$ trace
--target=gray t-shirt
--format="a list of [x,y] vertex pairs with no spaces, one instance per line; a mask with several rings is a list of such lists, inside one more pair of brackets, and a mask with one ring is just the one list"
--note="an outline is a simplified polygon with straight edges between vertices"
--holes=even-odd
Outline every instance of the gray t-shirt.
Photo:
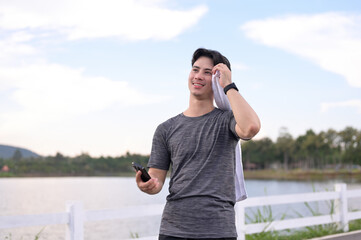
[[162,218],[160,234],[185,238],[217,238],[236,237],[234,205],[235,201],[235,188],[234,184],[235,170],[235,148],[239,138],[235,131],[236,123],[232,111],[226,111],[215,108],[214,110],[200,117],[190,117],[180,114],[159,125],[154,134],[151,155],[147,167],[168,170],[172,165],[167,201]]

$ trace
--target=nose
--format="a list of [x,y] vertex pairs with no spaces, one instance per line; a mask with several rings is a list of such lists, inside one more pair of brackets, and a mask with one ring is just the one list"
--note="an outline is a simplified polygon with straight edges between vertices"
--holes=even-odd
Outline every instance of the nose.
[[203,74],[201,72],[197,72],[195,75],[195,78],[198,79],[203,80]]

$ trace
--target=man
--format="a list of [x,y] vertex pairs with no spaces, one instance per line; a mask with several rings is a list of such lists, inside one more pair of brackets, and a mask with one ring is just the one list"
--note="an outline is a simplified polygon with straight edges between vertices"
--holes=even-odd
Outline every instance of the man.
[[[234,210],[235,198],[235,147],[240,139],[250,139],[257,134],[260,128],[260,122],[257,115],[241,95],[232,80],[230,62],[222,55],[216,51],[200,48],[194,52],[192,60],[192,67],[188,80],[188,87],[190,92],[189,107],[182,113],[159,125],[154,135],[151,154],[148,165],[151,178],[148,182],[142,182],[140,170],[136,175],[137,184],[141,191],[150,194],[155,194],[160,192],[164,183],[170,164],[172,168],[169,185],[169,192],[161,223],[159,240],[186,239],[236,239],[235,214]],[[232,111],[225,111],[214,107],[213,102],[212,76],[217,70],[220,74],[220,84],[224,89],[232,107]]]

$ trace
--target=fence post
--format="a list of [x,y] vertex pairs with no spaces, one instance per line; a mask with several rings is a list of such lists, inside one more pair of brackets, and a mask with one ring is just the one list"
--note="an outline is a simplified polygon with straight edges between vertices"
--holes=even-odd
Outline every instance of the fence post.
[[84,213],[83,206],[82,202],[76,201],[72,201],[74,202],[68,202],[66,205],[66,209],[69,214],[69,223],[67,227],[66,234],[66,240],[83,240],[84,238]]
[[341,221],[339,224],[339,229],[341,229],[345,232],[348,232],[349,230],[348,217],[348,208],[347,189],[346,184],[342,183],[340,184],[335,184],[335,191],[340,193],[340,197],[336,202],[336,213],[340,214]]
[[238,237],[237,239],[240,240],[245,240],[245,208],[241,201],[235,204],[236,214],[236,226]]

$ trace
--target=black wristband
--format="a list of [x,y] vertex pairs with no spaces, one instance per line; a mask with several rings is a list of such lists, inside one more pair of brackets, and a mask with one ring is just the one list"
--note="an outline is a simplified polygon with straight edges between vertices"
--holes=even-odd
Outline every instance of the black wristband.
[[224,93],[227,94],[228,90],[233,89],[237,90],[238,92],[238,89],[235,84],[236,83],[232,83],[228,85],[224,88]]

